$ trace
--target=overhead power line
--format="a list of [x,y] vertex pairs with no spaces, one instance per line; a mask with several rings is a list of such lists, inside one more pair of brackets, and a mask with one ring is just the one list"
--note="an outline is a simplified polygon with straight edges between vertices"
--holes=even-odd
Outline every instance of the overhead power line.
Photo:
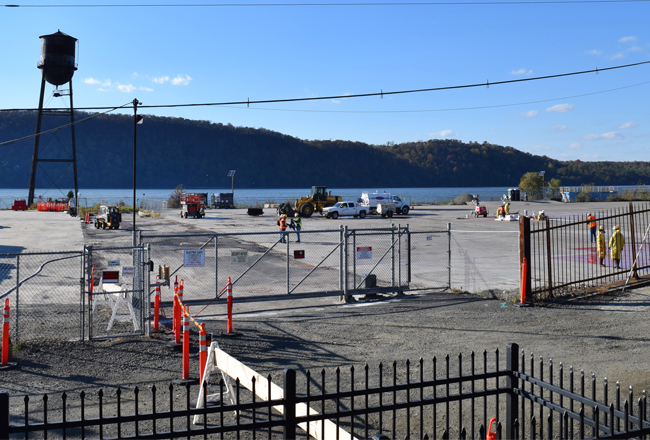
[[[650,64],[650,60],[637,63],[580,71],[535,77],[507,80],[492,82],[488,80],[484,83],[479,83],[462,85],[416,89],[396,91],[383,91],[371,93],[336,95],[320,97],[293,98],[262,100],[254,100],[204,103],[173,104],[151,105],[139,105],[138,108],[173,108],[186,107],[243,105],[300,102],[373,97],[380,97],[404,94],[409,94],[449,90],[485,87],[535,81],[595,73]],[[115,107],[77,107],[76,110],[96,110],[115,109]],[[1,109],[0,111],[33,111],[37,109]]]
[[[104,112],[89,116],[89,117],[70,123],[48,130],[26,136],[21,138],[10,140],[11,141],[0,142],[0,146],[8,145],[9,144],[32,138],[38,135],[55,132],[73,125],[81,123],[103,115],[120,108],[125,108],[129,104],[131,104],[131,102],[117,107],[113,107],[108,110]],[[54,109],[47,109],[50,110],[56,110]]]
[[216,7],[220,8],[241,7],[374,7],[389,6],[393,7],[441,6],[464,6],[471,5],[475,6],[488,5],[523,5],[554,4],[573,4],[614,3],[646,3],[650,0],[540,0],[523,1],[519,0],[507,1],[488,1],[482,2],[478,1],[440,2],[407,2],[403,3],[393,2],[379,2],[361,3],[355,2],[347,3],[343,2],[335,3],[222,3],[200,4],[85,4],[48,4],[30,5],[6,4],[1,6],[13,8],[128,8],[195,8]]
[[555,101],[578,98],[611,92],[639,86],[643,85],[650,84],[650,81],[634,84],[606,90],[562,97],[552,98],[541,100],[483,106],[433,109],[405,110],[316,110],[268,108],[259,107],[227,106],[230,108],[259,110],[266,111],[296,112],[313,113],[349,113],[370,114],[393,113],[415,113],[438,112],[454,111],[475,110],[506,107],[528,105]]

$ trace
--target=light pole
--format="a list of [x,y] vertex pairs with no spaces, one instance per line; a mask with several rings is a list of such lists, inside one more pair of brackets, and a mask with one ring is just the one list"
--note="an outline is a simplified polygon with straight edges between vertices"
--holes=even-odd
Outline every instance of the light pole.
[[233,200],[234,198],[234,177],[236,170],[230,170],[227,176],[230,177],[231,177],[231,192],[233,195]]
[[137,106],[142,103],[135,99],[133,100],[134,118],[133,148],[133,222],[132,245],[134,248],[137,245],[136,240],[136,161],[137,139],[137,125],[142,124],[143,120],[143,116],[137,116]]
[[545,188],[545,171],[540,171],[539,176],[541,176],[543,178],[542,191],[543,199],[546,200],[546,196],[544,186]]

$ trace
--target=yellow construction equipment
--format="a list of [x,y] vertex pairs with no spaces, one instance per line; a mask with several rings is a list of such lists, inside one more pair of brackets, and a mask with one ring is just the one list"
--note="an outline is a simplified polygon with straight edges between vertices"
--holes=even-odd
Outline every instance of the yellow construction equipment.
[[311,190],[310,196],[297,199],[293,208],[289,203],[283,203],[278,206],[277,211],[278,215],[286,214],[293,217],[296,212],[302,217],[310,217],[314,212],[318,212],[322,214],[322,208],[332,206],[337,202],[342,201],[342,196],[333,196],[327,192],[327,187],[323,186],[313,186]]

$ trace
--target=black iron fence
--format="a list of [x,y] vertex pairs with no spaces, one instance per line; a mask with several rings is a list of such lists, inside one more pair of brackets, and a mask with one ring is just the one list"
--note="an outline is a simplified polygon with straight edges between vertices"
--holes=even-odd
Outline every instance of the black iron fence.
[[[528,291],[532,294],[532,299],[544,299],[626,280],[630,277],[635,279],[650,273],[650,239],[647,235],[650,224],[650,204],[634,204],[630,202],[628,208],[619,208],[592,213],[595,220],[587,219],[589,212],[581,216],[555,216],[537,220],[521,217],[520,222],[520,254],[521,264],[526,258],[527,266],[526,282]],[[618,269],[611,257],[608,244],[615,226],[619,226],[625,240]],[[594,222],[598,228],[604,226],[605,250],[605,257],[601,264],[598,248],[590,227]]]
[[23,413],[12,412],[9,394],[0,394],[0,438],[200,438],[294,438],[345,439],[368,438],[382,434],[391,439],[486,438],[488,426],[498,439],[573,438],[644,438],[650,434],[646,393],[634,403],[632,388],[623,397],[618,383],[613,391],[605,379],[601,401],[596,400],[597,388],[595,375],[587,381],[583,371],[577,378],[572,368],[566,372],[561,364],[555,371],[552,363],[519,352],[518,344],[508,344],[504,363],[497,350],[492,357],[485,352],[477,356],[424,360],[418,362],[387,365],[371,370],[367,365],[359,371],[353,367],[314,374],[287,369],[275,381],[282,384],[280,397],[271,391],[272,385],[263,389],[263,383],[271,384],[275,377],[259,378],[259,391],[254,377],[248,390],[237,379],[231,387],[223,379],[204,387],[204,399],[209,399],[208,388],[218,397],[217,403],[196,409],[192,399],[197,388],[190,385],[170,385],[167,391],[155,389],[126,391],[118,389],[111,397],[100,390],[96,396],[81,392],[77,398],[63,394],[58,398],[44,396],[38,399],[27,396],[22,399]]

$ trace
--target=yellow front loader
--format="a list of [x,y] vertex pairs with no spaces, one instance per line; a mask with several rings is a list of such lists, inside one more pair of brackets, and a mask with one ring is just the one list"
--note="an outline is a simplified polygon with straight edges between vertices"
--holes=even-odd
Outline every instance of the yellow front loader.
[[313,186],[310,196],[297,199],[293,208],[289,203],[281,203],[277,209],[278,215],[286,214],[293,217],[296,212],[302,217],[310,217],[314,212],[318,212],[322,214],[322,209],[325,207],[332,206],[337,202],[342,200],[342,196],[333,196],[327,192],[327,187],[323,186]]

